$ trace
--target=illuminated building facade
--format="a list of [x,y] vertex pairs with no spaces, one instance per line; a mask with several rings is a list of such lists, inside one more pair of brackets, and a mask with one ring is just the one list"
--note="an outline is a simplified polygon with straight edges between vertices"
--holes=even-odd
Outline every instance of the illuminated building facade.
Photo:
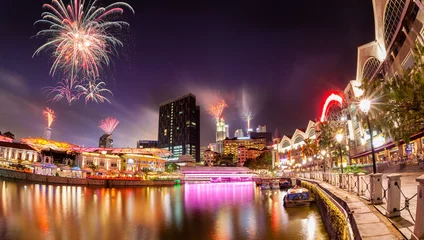
[[266,127],[266,125],[258,125],[257,129],[256,127],[256,132],[267,132]]
[[138,172],[144,169],[148,169],[151,171],[165,171],[165,160],[159,157],[150,155],[138,154],[120,154],[114,153],[110,150],[100,150],[93,152],[82,152],[78,155],[77,160],[82,169],[87,168],[92,164],[97,165],[99,169],[103,169],[107,171],[127,171]]
[[[351,117],[352,123],[349,127],[354,132],[350,137],[351,143],[350,156],[354,163],[367,163],[371,162],[370,145],[370,134],[367,129],[363,129],[357,120],[361,117],[360,109],[356,102],[362,97],[362,91],[358,88],[364,79],[383,79],[387,81],[398,74],[402,73],[414,64],[414,54],[413,50],[416,43],[424,44],[424,30],[423,26],[424,20],[424,10],[421,1],[401,0],[381,0],[379,1],[372,1],[374,12],[375,40],[359,47],[358,48],[356,79],[350,82],[345,89],[345,93],[348,104],[348,110]],[[392,159],[413,153],[414,155],[423,148],[423,142],[422,133],[418,133],[411,137],[411,144],[407,146],[404,144],[397,147],[390,138],[384,136],[376,131],[372,132],[374,139],[373,144],[376,149],[376,160],[380,161],[385,158]]]
[[310,139],[316,139],[315,128],[316,123],[310,120],[306,129],[296,129],[293,135],[284,135],[278,144],[274,145],[273,152],[274,152],[273,157],[276,157],[276,159],[273,159],[276,165],[289,166],[296,166],[294,165],[300,166],[308,161],[302,153],[302,147],[305,143],[304,140],[309,138]]
[[137,148],[157,148],[158,146],[158,141],[156,140],[140,140],[138,141],[137,142]]
[[223,142],[223,149],[222,154],[226,155],[230,155],[231,154],[235,156],[237,156],[238,152],[237,151],[238,147],[243,146],[247,149],[252,148],[262,150],[266,148],[266,139],[264,138],[250,139],[252,138],[244,137],[246,138],[241,138],[225,139]]
[[237,129],[235,132],[234,137],[239,138],[245,137],[244,136],[244,134],[243,129]]
[[273,144],[272,139],[272,133],[270,132],[250,132],[250,138],[254,139],[257,138],[265,138],[266,140],[266,142],[267,146],[271,146]]
[[221,153],[222,152],[223,144],[223,140],[227,138],[228,134],[227,132],[228,128],[228,125],[225,124],[225,120],[222,118],[218,119],[217,118],[216,127],[216,138],[217,152]]
[[6,142],[0,141],[0,164],[5,165],[3,164],[10,163],[15,163],[15,164],[24,162],[33,163],[39,161],[40,158],[38,153],[35,149],[30,146],[26,144],[10,142]]
[[198,163],[200,160],[200,113],[199,106],[196,105],[196,97],[191,93],[166,102],[165,102],[160,105],[159,112],[158,146],[158,147],[165,149],[173,153],[173,158],[178,159],[179,156],[184,155],[191,155]]
[[213,166],[213,162],[214,164],[216,157],[220,154],[210,149],[208,149],[204,151],[204,158],[205,164],[209,166]]

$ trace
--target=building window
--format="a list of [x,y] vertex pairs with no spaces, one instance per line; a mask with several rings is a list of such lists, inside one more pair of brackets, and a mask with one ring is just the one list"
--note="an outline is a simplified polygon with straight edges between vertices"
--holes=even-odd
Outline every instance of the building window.
[[380,65],[380,61],[377,59],[373,57],[371,57],[365,62],[362,75],[362,79],[365,79],[370,80],[371,78],[377,70],[378,66]]
[[395,32],[400,21],[401,16],[404,9],[406,0],[390,0],[385,10],[384,17],[384,36],[385,40],[386,48],[388,48],[390,43],[391,43],[395,34]]

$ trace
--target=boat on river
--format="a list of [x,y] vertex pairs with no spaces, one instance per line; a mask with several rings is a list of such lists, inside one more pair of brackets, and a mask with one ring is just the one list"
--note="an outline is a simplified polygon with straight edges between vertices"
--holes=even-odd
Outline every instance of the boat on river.
[[285,180],[282,181],[281,180],[279,184],[281,189],[288,189],[292,187],[292,185],[291,181]]
[[311,198],[311,197],[308,189],[304,188],[301,187],[296,185],[292,188],[289,189],[283,199],[283,203],[284,207],[291,207],[306,206],[310,206],[311,202],[315,201]]
[[261,186],[261,190],[270,190],[271,188],[269,182],[262,182]]

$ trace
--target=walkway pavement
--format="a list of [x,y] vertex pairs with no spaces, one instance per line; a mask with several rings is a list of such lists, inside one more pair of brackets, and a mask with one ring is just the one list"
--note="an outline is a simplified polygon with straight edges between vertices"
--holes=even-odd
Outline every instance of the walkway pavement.
[[384,240],[403,239],[403,238],[396,229],[392,227],[390,223],[383,217],[371,206],[363,199],[359,197],[354,193],[350,193],[343,190],[325,182],[314,180],[312,180],[318,182],[323,187],[327,189],[338,197],[344,200],[347,204],[352,212],[362,238],[366,240]]
[[[401,216],[399,217],[389,218],[389,221],[406,237],[410,240],[414,229],[414,224],[416,217],[417,196],[413,197],[417,192],[417,185],[416,178],[424,174],[424,172],[414,172],[410,173],[398,173],[402,175],[401,180],[401,190],[405,196],[401,195],[401,209],[405,207],[405,197],[409,199],[409,212],[407,207],[401,211]],[[379,205],[375,205],[376,209],[380,211],[384,215],[386,211],[387,205],[387,199],[383,197],[383,204]],[[383,188],[387,190],[388,184],[387,174],[383,174]],[[369,177],[367,177],[366,181],[369,182]]]

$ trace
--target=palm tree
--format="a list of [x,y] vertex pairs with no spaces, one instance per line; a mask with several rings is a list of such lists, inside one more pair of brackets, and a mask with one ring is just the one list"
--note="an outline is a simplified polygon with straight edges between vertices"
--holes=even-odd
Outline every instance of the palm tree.
[[302,149],[302,154],[307,157],[312,159],[315,160],[315,157],[318,155],[319,151],[319,147],[317,142],[310,138],[306,139],[304,141],[305,144]]

